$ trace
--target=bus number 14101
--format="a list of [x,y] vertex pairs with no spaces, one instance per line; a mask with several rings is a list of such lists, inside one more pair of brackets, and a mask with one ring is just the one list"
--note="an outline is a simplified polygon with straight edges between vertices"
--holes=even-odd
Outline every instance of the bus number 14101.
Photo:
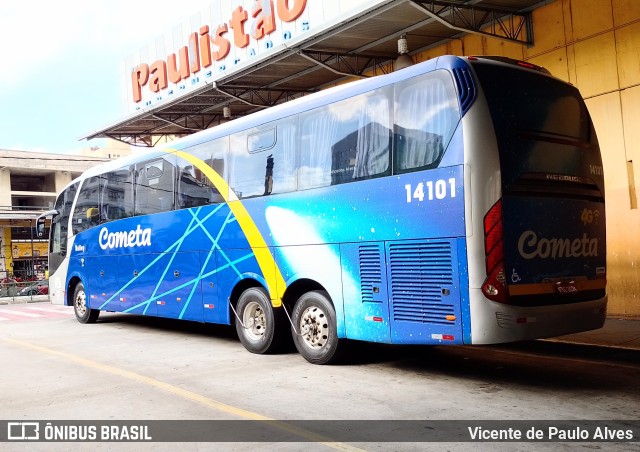
[[449,178],[448,181],[441,179],[434,181],[428,181],[425,183],[421,182],[416,185],[415,188],[410,184],[405,185],[406,195],[406,202],[411,203],[414,199],[418,201],[425,201],[425,196],[428,201],[436,199],[441,200],[448,197],[455,198],[456,194],[456,178]]

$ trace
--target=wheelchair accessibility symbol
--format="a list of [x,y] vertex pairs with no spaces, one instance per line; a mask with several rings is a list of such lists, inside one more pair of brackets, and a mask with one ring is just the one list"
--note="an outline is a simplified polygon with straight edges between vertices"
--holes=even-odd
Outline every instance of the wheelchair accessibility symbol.
[[517,283],[521,281],[521,279],[520,277],[514,268],[513,270],[512,268],[511,281],[513,283]]

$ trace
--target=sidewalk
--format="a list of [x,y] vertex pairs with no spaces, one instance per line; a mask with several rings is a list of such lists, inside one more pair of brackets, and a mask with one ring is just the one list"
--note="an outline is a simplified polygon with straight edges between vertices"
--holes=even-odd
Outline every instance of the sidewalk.
[[14,296],[0,297],[0,305],[17,304],[33,303],[44,302],[49,302],[49,295],[31,295],[29,296]]
[[601,329],[552,338],[547,340],[552,341],[608,347],[640,350],[640,317],[607,317],[605,324]]

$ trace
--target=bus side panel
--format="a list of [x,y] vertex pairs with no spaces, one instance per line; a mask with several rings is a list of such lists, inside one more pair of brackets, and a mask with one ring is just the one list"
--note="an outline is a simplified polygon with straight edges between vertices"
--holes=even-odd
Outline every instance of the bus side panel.
[[202,290],[199,277],[201,265],[200,260],[200,253],[192,252],[180,252],[175,254],[170,266],[168,266],[161,282],[156,287],[154,297],[158,316],[203,322]]
[[156,268],[166,266],[172,257],[172,253],[148,253],[119,256],[118,263],[121,289],[109,302],[104,309],[143,315],[156,315],[156,305],[153,295],[158,284],[160,275]]
[[200,285],[201,284],[203,312],[203,321],[209,323],[230,324],[231,320],[229,309],[226,300],[220,296],[218,277],[219,270],[217,263],[220,259],[220,250],[212,250],[208,252],[200,252],[200,261],[202,265]]
[[460,290],[460,310],[462,325],[463,342],[466,344],[470,344],[472,340],[471,337],[471,322],[470,301],[469,278],[469,265],[467,257],[467,242],[466,238],[459,238],[457,241],[457,246],[458,266]]
[[115,296],[120,287],[118,258],[117,256],[99,255],[86,258],[86,272],[80,277],[84,284],[89,297],[88,302],[90,308],[99,309]]
[[405,344],[463,344],[462,327],[461,296],[462,292],[460,285],[458,248],[457,239],[428,239],[417,241],[404,241],[388,242],[386,246],[390,299],[392,343]]
[[385,251],[384,242],[368,242],[357,244],[341,244],[343,290],[345,302],[345,320],[346,336],[351,339],[363,340],[374,342],[391,343],[391,333],[389,319],[389,298],[386,281],[386,274]]

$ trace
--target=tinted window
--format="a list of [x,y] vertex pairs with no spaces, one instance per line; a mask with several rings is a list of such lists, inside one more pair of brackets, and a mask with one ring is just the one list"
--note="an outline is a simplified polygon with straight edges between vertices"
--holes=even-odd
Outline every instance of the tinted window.
[[[177,200],[178,208],[187,208],[210,204],[223,202],[224,198],[215,185],[206,175],[201,168],[194,165],[190,162],[178,157],[178,185]],[[205,143],[186,149],[187,152],[201,160],[209,167],[215,171],[221,178],[225,179],[225,162],[228,152],[228,137]]]
[[486,64],[476,63],[474,67],[486,96],[496,128],[510,128],[521,132],[540,133],[572,138],[585,142],[589,142],[590,119],[584,103],[576,88],[549,76],[516,68]]
[[282,120],[270,123],[231,136],[230,147],[231,165],[230,186],[239,198],[243,198],[295,191],[296,145],[296,124],[295,117]]
[[68,235],[68,224],[73,202],[75,198],[78,186],[78,183],[75,183],[62,192],[55,203],[55,209],[60,213],[52,218],[52,226],[50,248],[50,253],[56,253],[64,255],[66,252],[66,247]]
[[134,212],[134,205],[133,198],[134,194],[133,185],[133,172],[127,168],[123,168],[103,175],[102,201],[100,215],[101,222],[110,221],[133,216]]
[[298,186],[302,189],[339,184],[359,179],[367,178],[388,173],[391,138],[392,105],[390,89],[381,89],[324,107],[313,110],[300,116],[300,165],[298,175]]
[[72,223],[72,233],[76,234],[96,225],[100,224],[100,216],[99,212],[100,198],[100,188],[101,182],[99,176],[87,178],[83,181],[73,214]]
[[396,112],[394,166],[396,171],[400,173],[433,167],[440,161],[460,119],[458,100],[452,78],[447,71],[435,71],[398,83],[395,89],[395,98]]
[[141,215],[150,214],[172,210],[174,206],[174,183],[175,155],[168,155],[157,159],[152,160],[136,165],[136,182],[135,215]]

